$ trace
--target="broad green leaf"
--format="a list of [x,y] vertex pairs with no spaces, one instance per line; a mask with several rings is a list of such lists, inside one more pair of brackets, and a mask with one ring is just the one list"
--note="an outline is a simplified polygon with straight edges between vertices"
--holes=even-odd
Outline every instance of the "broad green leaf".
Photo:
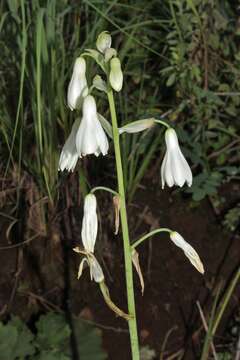
[[85,323],[81,319],[76,319],[74,322],[75,335],[78,340],[79,338],[78,345],[78,349],[81,360],[103,360],[107,359],[107,355],[102,348],[102,340],[101,331],[89,324]]
[[15,317],[5,325],[2,323],[0,323],[0,350],[1,358],[5,360],[12,360],[24,358],[29,355],[32,355],[35,351],[33,344],[33,340],[34,336],[22,321],[19,318]]
[[52,350],[50,349],[61,350],[68,349],[69,345],[70,329],[63,315],[54,313],[49,313],[46,315],[42,315],[38,321],[36,325],[38,331],[36,339],[38,348],[45,350]]
[[51,352],[47,351],[44,351],[42,352],[38,355],[30,359],[31,360],[71,360],[71,357],[64,354],[60,352],[57,352],[53,350]]
[[33,344],[34,338],[34,336],[28,328],[20,318],[16,317],[15,317],[10,321],[11,325],[15,326],[17,330],[18,335],[17,338],[16,346],[14,350],[14,358],[23,358],[27,356],[27,355],[31,355],[35,353],[35,348]]
[[8,325],[10,324],[5,325],[2,323],[0,323],[0,353],[4,360],[14,360],[13,356],[13,352],[16,346],[17,342],[17,336],[18,338],[17,329],[12,325]]

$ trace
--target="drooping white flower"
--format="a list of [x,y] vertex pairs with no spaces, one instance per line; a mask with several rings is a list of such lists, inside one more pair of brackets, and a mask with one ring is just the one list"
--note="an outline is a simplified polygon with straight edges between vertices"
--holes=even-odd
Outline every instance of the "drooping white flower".
[[104,52],[111,47],[111,41],[112,43],[111,35],[106,31],[104,31],[99,34],[96,42],[96,46],[98,50],[102,53],[106,53]]
[[78,159],[78,155],[76,147],[76,135],[78,127],[79,127],[80,119],[76,119],[72,127],[72,128],[71,132],[64,145],[60,156],[58,170],[64,171],[65,169],[69,171],[74,171]]
[[96,107],[96,103],[94,97],[89,95],[84,98],[83,103],[83,110],[82,108],[83,113],[81,122],[78,130],[76,136],[76,146],[79,157],[91,154],[95,154],[97,157],[101,153],[106,156],[109,146],[107,137],[103,129],[99,120]]
[[86,74],[86,63],[83,57],[78,57],[75,62],[71,79],[68,87],[67,98],[68,105],[71,110],[73,110],[79,107],[80,100],[83,94],[87,88],[87,82],[85,72]]
[[175,184],[181,187],[183,186],[185,182],[190,186],[192,185],[192,173],[190,168],[187,162],[180,149],[177,136],[175,130],[170,127],[165,133],[166,148],[166,153],[163,160],[161,168],[161,174],[162,188],[164,188],[166,182],[169,187],[171,187]]
[[83,254],[84,256],[80,263],[78,273],[78,280],[81,276],[83,271],[83,267],[85,262],[88,264],[90,272],[90,276],[91,280],[93,280],[98,283],[102,282],[104,279],[104,275],[101,267],[98,261],[94,255],[94,254],[88,252],[80,249],[79,247],[76,247],[72,250],[76,252],[76,253]]
[[84,204],[84,214],[82,224],[82,229],[81,233],[83,246],[84,246],[84,250],[81,250],[78,246],[73,249],[76,252],[84,255],[80,263],[78,273],[78,280],[81,276],[83,271],[83,267],[85,262],[87,263],[89,267],[91,280],[93,279],[98,283],[104,281],[104,275],[101,267],[96,258],[94,254],[94,249],[97,236],[98,224],[97,214],[96,210],[97,204],[96,198],[94,194],[89,194],[85,197]]
[[172,241],[173,241],[175,245],[181,248],[186,256],[192,264],[199,272],[203,274],[204,272],[204,268],[199,256],[195,250],[190,244],[186,242],[182,236],[178,233],[174,231],[170,233],[170,237]]
[[123,83],[123,74],[121,68],[121,64],[119,58],[115,57],[111,59],[110,64],[110,71],[109,80],[111,85],[114,90],[118,92],[121,91]]
[[98,226],[97,211],[96,213],[97,203],[96,198],[94,194],[89,194],[85,197],[84,204],[84,214],[82,224],[82,229],[81,234],[82,238],[82,242],[86,251],[93,253],[97,235]]

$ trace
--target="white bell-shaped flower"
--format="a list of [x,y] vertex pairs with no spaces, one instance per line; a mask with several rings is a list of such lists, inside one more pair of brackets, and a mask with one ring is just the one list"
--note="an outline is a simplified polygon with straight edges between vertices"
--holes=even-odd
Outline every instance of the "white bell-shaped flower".
[[98,118],[95,100],[93,96],[89,95],[84,98],[83,103],[83,113],[81,122],[78,130],[76,136],[76,146],[79,157],[91,154],[95,154],[97,157],[101,153],[106,156],[109,146],[107,137],[104,131]]
[[162,188],[164,188],[166,182],[169,187],[171,187],[175,184],[181,187],[183,186],[185,182],[190,186],[192,185],[192,173],[190,168],[187,162],[180,149],[177,136],[175,130],[170,127],[165,133],[166,148],[166,153],[163,160],[161,168],[161,174]]
[[76,147],[76,135],[78,127],[79,127],[80,119],[76,119],[72,127],[72,128],[71,132],[64,145],[60,156],[58,170],[64,171],[65,169],[69,171],[74,171],[78,159],[78,155]]
[[203,274],[204,272],[204,268],[199,256],[195,250],[190,244],[186,242],[182,236],[177,232],[176,233],[175,231],[170,233],[170,237],[172,241],[173,241],[175,245],[181,248],[186,256],[192,264],[199,272]]
[[82,229],[81,234],[82,238],[82,242],[86,251],[93,253],[97,235],[98,226],[97,211],[96,213],[97,203],[96,198],[94,194],[89,194],[85,197],[84,204],[84,214],[82,224]]
[[68,105],[71,110],[78,108],[80,104],[80,100],[83,95],[85,89],[86,90],[87,89],[86,70],[86,63],[83,57],[78,57],[75,62],[73,70],[73,73],[68,87],[67,98]]

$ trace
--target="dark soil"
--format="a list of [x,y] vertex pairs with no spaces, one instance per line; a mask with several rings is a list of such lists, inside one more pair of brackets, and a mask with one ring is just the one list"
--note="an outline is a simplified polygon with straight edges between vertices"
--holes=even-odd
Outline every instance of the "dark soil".
[[[204,199],[198,206],[192,202],[190,197],[183,197],[179,191],[161,190],[159,185],[147,180],[144,187],[138,190],[134,200],[129,206],[131,239],[136,239],[140,235],[159,226],[169,227],[181,233],[187,241],[193,245],[199,254],[205,266],[205,276],[200,275],[192,266],[181,250],[171,243],[167,235],[157,235],[138,247],[139,256],[145,283],[145,291],[142,297],[138,277],[134,273],[136,303],[140,341],[142,346],[148,345],[155,350],[158,355],[164,350],[164,359],[175,352],[184,350],[184,359],[197,359],[204,333],[195,301],[200,302],[206,316],[209,314],[217,289],[221,285],[223,290],[239,263],[239,236],[224,230],[209,201]],[[103,334],[103,345],[109,355],[110,360],[131,359],[129,348],[129,340],[126,321],[116,317],[105,304],[97,284],[89,281],[89,274],[86,269],[81,280],[77,281],[76,274],[80,258],[70,250],[80,239],[81,214],[78,209],[69,207],[66,211],[60,224],[56,219],[49,239],[37,238],[26,246],[0,251],[1,272],[0,279],[0,309],[3,319],[10,311],[28,320],[41,311],[53,308],[53,303],[57,309],[63,308],[98,324]],[[113,226],[113,208],[102,194],[98,198],[101,220],[97,249],[97,255],[103,265],[106,281],[113,301],[122,309],[127,311],[125,291],[124,264],[121,235],[115,236]],[[215,341],[216,345],[223,343],[226,329],[231,315],[238,303],[239,288],[238,287],[225,313]],[[1,235],[1,247],[11,245],[7,239]],[[4,221],[1,234],[5,233],[9,224]],[[62,232],[65,234],[63,240],[58,234]]]

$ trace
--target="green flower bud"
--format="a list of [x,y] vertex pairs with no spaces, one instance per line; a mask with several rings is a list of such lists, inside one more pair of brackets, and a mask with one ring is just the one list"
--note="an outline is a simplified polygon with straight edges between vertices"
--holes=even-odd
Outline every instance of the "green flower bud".
[[100,33],[97,39],[96,44],[97,49],[102,53],[105,53],[106,50],[111,47],[111,44],[112,40],[110,34],[106,31]]
[[109,77],[110,83],[113,89],[118,92],[121,91],[123,83],[123,74],[121,68],[121,64],[119,58],[115,57],[116,58],[112,58],[110,62],[110,75]]
[[109,48],[107,49],[106,50],[104,55],[105,61],[106,62],[108,62],[112,57],[116,57],[117,55],[117,51],[113,48]]

